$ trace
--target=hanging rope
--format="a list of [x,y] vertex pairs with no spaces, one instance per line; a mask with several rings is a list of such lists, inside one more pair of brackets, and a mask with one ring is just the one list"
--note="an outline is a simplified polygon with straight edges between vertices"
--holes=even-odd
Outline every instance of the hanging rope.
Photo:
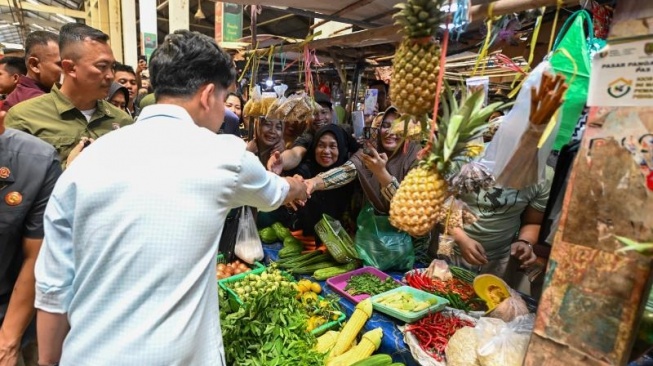
[[[447,16],[442,42],[441,53],[439,65],[439,72],[437,82],[432,120],[431,125],[430,134],[428,142],[432,144],[434,140],[435,136],[435,132],[437,129],[437,116],[439,107],[440,97],[442,89],[442,84],[444,79],[446,60],[447,51],[449,38],[449,26],[451,19],[451,12]],[[449,0],[449,5],[451,8],[452,1],[453,0]]]
[[[475,76],[481,60],[485,60],[488,54],[489,48],[491,44],[492,32],[494,18],[493,14],[494,2],[491,2],[488,6],[488,12],[487,16],[486,25],[487,32],[485,40],[478,57],[475,63],[473,71],[471,76]],[[481,74],[482,75],[485,69],[487,62],[484,62]]]
[[314,85],[313,80],[312,65],[321,66],[321,64],[318,59],[316,55],[316,51],[313,49],[309,49],[308,45],[304,45],[303,58],[304,69],[305,79],[305,89],[308,94],[312,97],[314,96]]
[[559,14],[563,4],[563,0],[557,0],[555,16],[554,17],[550,34],[550,39],[549,41],[547,53],[550,53],[552,49],[554,41],[557,28],[557,24],[559,16]]
[[515,63],[512,59],[501,53],[499,53],[493,56],[498,65],[502,68],[514,71],[520,74],[525,75],[527,74],[522,67],[521,67]]
[[535,49],[539,35],[539,32],[541,27],[544,14],[547,8],[543,7],[541,8],[540,9],[540,15],[537,17],[534,29],[531,40],[530,48],[530,52],[528,62],[529,65],[532,65]]
[[273,79],[274,70],[275,56],[275,52],[274,51],[275,47],[276,46],[272,45],[269,50],[268,60],[269,76],[269,80]]

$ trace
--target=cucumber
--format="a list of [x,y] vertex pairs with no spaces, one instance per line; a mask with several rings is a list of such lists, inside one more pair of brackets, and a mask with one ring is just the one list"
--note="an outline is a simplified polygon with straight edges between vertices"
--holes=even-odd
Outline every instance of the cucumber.
[[393,361],[391,356],[386,354],[377,354],[356,362],[350,366],[387,366],[392,365]]
[[339,265],[317,270],[313,274],[313,276],[316,280],[320,281],[328,279],[332,277],[352,271],[359,267],[358,261],[354,261],[346,264],[339,264]]

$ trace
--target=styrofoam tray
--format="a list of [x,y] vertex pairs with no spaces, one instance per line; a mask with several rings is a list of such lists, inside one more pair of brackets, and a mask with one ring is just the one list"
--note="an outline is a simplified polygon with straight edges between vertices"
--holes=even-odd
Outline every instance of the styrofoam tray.
[[[326,280],[327,285],[333,289],[337,293],[341,296],[356,304],[365,299],[371,296],[367,294],[361,294],[353,296],[344,290],[347,285],[350,278],[356,275],[367,273],[371,274],[377,277],[382,281],[391,276],[373,267],[364,267],[330,278]],[[401,286],[402,282],[395,280]]]

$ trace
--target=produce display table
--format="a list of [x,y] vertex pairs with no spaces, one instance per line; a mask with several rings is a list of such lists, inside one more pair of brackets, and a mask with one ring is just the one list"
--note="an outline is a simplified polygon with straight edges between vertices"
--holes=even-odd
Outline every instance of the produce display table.
[[[395,319],[375,311],[372,316],[366,323],[364,327],[364,331],[371,330],[381,326],[383,330],[383,336],[381,345],[379,349],[376,353],[390,354],[395,362],[401,362],[408,366],[418,366],[419,364],[415,361],[403,339],[403,335],[396,326],[404,323]],[[324,295],[333,294],[341,298],[339,302],[348,319],[352,314],[356,305],[332,291],[325,281],[318,281],[322,287]],[[264,244],[265,262],[266,265],[278,258],[278,251],[282,248],[282,243],[268,245],[270,244]],[[389,274],[393,277],[400,280],[404,273],[394,273],[390,272]]]
[[[383,329],[383,336],[381,345],[376,353],[381,353],[391,355],[394,362],[401,362],[408,366],[419,366],[418,362],[414,360],[408,347],[403,340],[403,335],[396,326],[403,325],[403,322],[390,317],[376,311],[374,311],[373,315],[366,323],[364,327],[364,331],[368,331],[380,327]],[[328,295],[332,294],[340,298],[339,302],[348,319],[353,313],[355,306],[352,302],[336,293],[326,284],[326,281],[318,281],[323,289],[323,295]],[[278,252],[282,247],[281,243],[275,244],[263,244],[265,256],[264,261],[266,265],[278,259]],[[629,366],[653,366],[653,359],[649,356],[645,356],[629,364]],[[536,301],[528,296],[521,294],[531,311],[535,311],[537,305]],[[394,278],[400,281],[404,274],[401,272],[386,272]]]

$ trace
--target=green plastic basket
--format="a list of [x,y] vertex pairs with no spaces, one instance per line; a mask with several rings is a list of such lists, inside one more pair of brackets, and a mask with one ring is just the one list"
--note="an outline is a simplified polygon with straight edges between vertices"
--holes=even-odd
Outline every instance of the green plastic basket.
[[325,245],[329,252],[338,263],[348,263],[357,260],[358,256],[356,252],[354,242],[346,231],[342,226],[339,221],[324,213],[322,218],[314,227],[316,233]]
[[[371,299],[374,309],[393,317],[401,320],[407,323],[412,323],[422,318],[428,314],[443,310],[449,303],[449,301],[441,297],[407,286],[402,286],[385,292],[372,297]],[[379,298],[398,292],[405,292],[410,294],[414,298],[419,301],[432,300],[437,300],[437,302],[429,307],[418,312],[406,311],[401,311],[378,302]]]
[[[250,265],[246,263],[251,269],[250,271],[247,271],[224,279],[218,280],[218,283],[238,276],[245,275],[252,273],[253,273],[254,270],[261,269],[265,270],[265,266],[261,263],[257,261],[258,262],[254,262],[254,264]],[[218,253],[217,258],[217,263],[219,264],[221,263],[226,264],[227,262],[223,255]]]
[[[264,267],[234,276],[228,278],[220,281],[219,285],[223,290],[227,292],[229,300],[229,304],[232,309],[238,309],[244,303],[236,293],[228,287],[228,284],[240,281],[248,274],[254,274],[259,275],[265,271],[265,267]],[[318,336],[342,323],[346,318],[345,312],[341,312],[340,318],[326,323],[310,332],[314,335]],[[296,282],[292,276],[288,274],[285,275],[294,282]],[[325,299],[318,295],[318,301]]]

